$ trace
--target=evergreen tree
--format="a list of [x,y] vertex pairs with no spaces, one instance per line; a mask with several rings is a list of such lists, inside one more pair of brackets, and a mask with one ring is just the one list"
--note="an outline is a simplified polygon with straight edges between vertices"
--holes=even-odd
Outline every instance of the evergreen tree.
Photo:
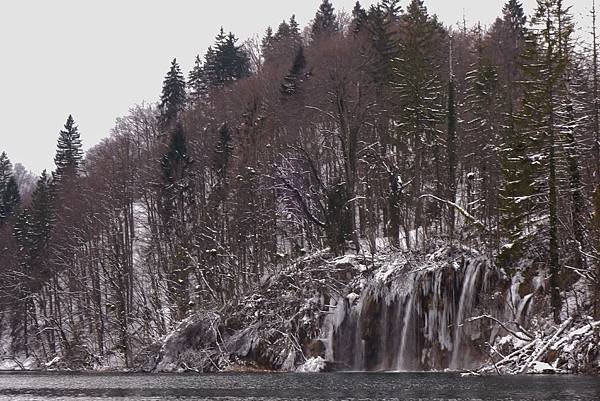
[[171,264],[167,270],[168,278],[169,299],[172,307],[174,321],[180,320],[185,317],[190,306],[189,291],[189,276],[191,269],[190,253],[191,247],[191,226],[193,222],[193,201],[190,170],[191,160],[187,153],[187,143],[181,123],[177,123],[173,129],[167,151],[161,159],[161,169],[162,175],[160,207],[164,233],[168,242]]
[[226,123],[219,128],[217,145],[215,150],[214,163],[214,168],[219,179],[219,187],[223,188],[226,184],[226,178],[227,176],[229,163],[233,149],[231,132],[229,127]]
[[352,14],[353,19],[351,25],[353,33],[357,34],[363,29],[368,17],[366,11],[361,5],[359,1],[357,1],[353,9]]
[[[426,8],[421,0],[412,0],[402,18],[402,37],[400,43],[400,57],[395,60],[393,89],[395,94],[397,129],[397,135],[394,142],[400,152],[397,158],[407,164],[402,168],[413,178],[409,188],[410,207],[414,209],[414,228],[428,226],[423,211],[423,202],[419,201],[419,197],[424,191],[426,182],[437,182],[435,190],[440,196],[446,196],[439,187],[442,180],[441,152],[439,144],[443,141],[439,138],[440,126],[445,115],[442,93],[444,92],[441,77],[442,47],[447,35],[436,19],[429,16]],[[432,158],[425,156],[431,148],[433,154]]]
[[517,116],[518,103],[522,97],[522,89],[517,83],[522,80],[522,69],[518,64],[526,45],[525,36],[528,32],[525,28],[526,18],[520,1],[511,0],[503,7],[503,17],[497,27],[499,31],[495,40],[501,43],[498,50],[501,55],[500,76],[505,94],[506,112],[505,122],[502,131],[502,143],[500,153],[502,176],[502,182],[499,193],[500,229],[501,236],[508,241],[507,245],[503,246],[499,254],[499,264],[511,272],[513,266],[523,254],[525,247],[527,227],[532,208],[532,197],[534,193],[533,180],[533,166],[529,157],[530,140],[520,130],[524,121]]
[[467,114],[464,137],[461,143],[466,147],[463,165],[467,176],[466,185],[466,191],[467,211],[477,217],[488,226],[493,227],[497,226],[498,190],[501,172],[499,155],[502,141],[501,130],[504,118],[502,110],[504,106],[497,68],[489,58],[489,49],[484,41],[481,28],[479,25],[475,32],[475,52],[476,58],[471,67],[471,71],[466,74],[466,90],[464,114]]
[[592,89],[592,138],[593,142],[592,151],[595,170],[594,176],[596,185],[600,185],[600,102],[599,87],[598,60],[598,49],[597,22],[595,0],[592,3]]
[[284,79],[281,89],[282,93],[286,95],[291,95],[295,94],[298,90],[298,85],[302,80],[302,72],[305,68],[306,62],[304,55],[304,51],[301,45],[298,50],[291,69]]
[[185,81],[179,65],[175,59],[173,59],[170,69],[164,80],[159,108],[160,112],[160,120],[164,128],[171,126],[176,120],[180,112],[184,109],[186,96],[185,89]]
[[[452,54],[452,42],[450,48],[449,64],[450,68],[450,78],[448,84],[447,117],[447,137],[446,146],[447,152],[448,174],[447,183],[448,193],[447,198],[451,203],[456,203],[456,184],[457,152],[457,137],[456,92],[456,86],[452,63],[453,63]],[[449,206],[448,213],[448,227],[450,238],[450,246],[453,246],[452,241],[454,236],[455,220],[455,211],[453,206]]]
[[291,15],[289,22],[290,36],[299,46],[301,43],[301,34],[299,26],[296,20],[296,19],[295,15]]
[[53,174],[56,181],[59,182],[66,176],[76,176],[79,174],[79,170],[83,155],[82,145],[78,128],[75,124],[73,117],[69,115],[63,129],[59,132],[59,136],[57,144],[57,151],[54,160],[56,166],[56,170]]
[[44,281],[48,279],[48,270],[46,260],[48,241],[49,243],[52,222],[51,217],[52,200],[51,199],[50,181],[45,169],[36,185],[36,187],[33,193],[30,206],[20,214],[14,228],[13,233],[17,241],[21,258],[21,265],[24,275],[32,279],[27,284],[30,290],[36,291],[40,288]]
[[560,296],[561,276],[559,244],[558,198],[559,190],[558,172],[560,161],[561,132],[565,125],[565,98],[564,85],[569,62],[565,49],[574,29],[561,0],[538,0],[537,6],[528,39],[526,51],[524,55],[525,92],[523,110],[520,116],[521,133],[530,141],[528,156],[535,168],[533,172],[535,177],[534,186],[537,193],[545,195],[530,203],[535,214],[548,218],[547,231],[532,231],[533,238],[543,239],[547,240],[549,280],[552,308],[555,321],[560,321],[561,300]]
[[351,213],[348,204],[349,200],[345,183],[339,180],[327,189],[327,207],[325,217],[325,228],[326,234],[331,251],[337,255],[344,252],[346,241],[351,239],[352,231]]
[[527,18],[525,14],[520,0],[509,0],[503,7],[502,14],[503,12],[503,20],[504,24],[510,28],[513,33],[518,34],[522,32],[525,26]]
[[205,57],[205,76],[209,87],[220,88],[239,79],[249,76],[250,72],[250,62],[248,56],[242,47],[236,44],[238,40],[232,33],[226,35],[222,27],[215,41],[215,46],[209,48]]
[[2,193],[0,193],[1,198],[0,201],[0,225],[2,225],[4,220],[6,219],[16,212],[21,203],[21,199],[18,186],[14,177],[11,175]]
[[339,31],[339,24],[335,15],[333,6],[329,0],[323,0],[316,14],[312,25],[311,36],[313,41],[323,37],[325,37]]
[[274,40],[276,41],[280,41],[289,39],[291,36],[291,29],[288,23],[284,20],[280,24],[276,33],[275,32]]
[[0,155],[0,193],[2,193],[7,184],[9,179],[12,174],[12,165],[6,153],[2,152]]
[[595,275],[594,273],[595,282],[592,283],[592,287],[594,295],[594,317],[598,319],[600,316],[600,185],[597,185],[592,196],[593,213],[591,221],[592,245],[594,251],[595,261]]
[[195,61],[194,66],[189,74],[187,86],[190,90],[189,96],[192,103],[197,103],[201,100],[206,98],[208,94],[208,90],[206,76],[204,66],[201,59],[199,55],[197,55]]
[[273,31],[271,27],[269,26],[266,31],[265,35],[262,39],[261,44],[261,51],[264,59],[267,60],[270,58],[274,43]]
[[7,187],[10,180],[12,176],[12,165],[5,152],[0,153],[0,225],[4,219],[8,217],[5,209],[4,200],[4,195],[7,191]]
[[367,17],[366,24],[370,40],[371,50],[370,52],[373,77],[376,84],[379,88],[389,86],[394,77],[394,64],[399,54],[399,43],[398,38],[394,30],[394,26],[391,19],[386,16],[387,11],[380,6],[372,6],[369,10]]
[[391,22],[397,22],[401,13],[400,0],[381,0],[381,7],[384,11],[386,18]]

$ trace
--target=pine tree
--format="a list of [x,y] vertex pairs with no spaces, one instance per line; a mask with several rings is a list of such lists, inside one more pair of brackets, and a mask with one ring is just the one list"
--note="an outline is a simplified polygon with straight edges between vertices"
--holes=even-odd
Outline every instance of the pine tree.
[[170,69],[164,80],[159,108],[160,112],[160,120],[163,128],[168,128],[175,122],[180,112],[184,109],[186,96],[185,89],[185,81],[179,65],[175,59],[173,59]]
[[69,115],[63,129],[59,132],[59,136],[57,144],[57,151],[54,160],[56,167],[56,171],[53,173],[55,181],[59,182],[66,176],[73,177],[79,175],[79,170],[83,155],[82,144],[78,130],[78,128],[75,124],[73,117]]
[[333,6],[329,0],[323,0],[316,14],[312,26],[311,35],[312,41],[319,39],[319,38],[328,36],[339,31],[339,24],[335,15]]

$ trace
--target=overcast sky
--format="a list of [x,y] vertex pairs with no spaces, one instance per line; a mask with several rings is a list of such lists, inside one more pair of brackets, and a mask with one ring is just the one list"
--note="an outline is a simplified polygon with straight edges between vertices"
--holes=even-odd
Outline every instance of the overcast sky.
[[[126,114],[130,106],[143,101],[154,102],[158,100],[163,78],[175,56],[187,74],[197,53],[203,55],[221,26],[232,31],[243,40],[255,34],[262,35],[269,24],[276,28],[281,20],[295,14],[302,27],[312,18],[321,0],[33,0],[1,0],[0,5],[0,116],[0,151],[5,150],[13,163],[20,162],[37,174],[44,168],[52,169],[57,136],[68,114],[72,114],[80,129],[85,149],[89,148],[108,135],[117,117]],[[462,19],[463,10],[470,25],[480,21],[487,26],[499,15],[505,0],[425,0],[430,12],[437,14],[444,23],[453,24]],[[577,14],[587,12],[589,0],[571,0]],[[332,0],[336,9],[351,10],[355,0]],[[524,0],[526,12],[532,11],[535,0]],[[373,4],[375,0],[362,0],[363,7]],[[400,5],[405,6],[409,0],[403,0]]]

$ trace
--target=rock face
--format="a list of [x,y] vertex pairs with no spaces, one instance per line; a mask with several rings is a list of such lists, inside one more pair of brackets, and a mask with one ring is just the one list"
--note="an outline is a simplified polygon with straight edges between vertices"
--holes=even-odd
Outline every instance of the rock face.
[[[469,369],[480,365],[488,355],[483,353],[484,343],[493,341],[497,332],[489,319],[467,320],[473,316],[485,313],[500,317],[505,314],[504,296],[508,286],[501,273],[491,268],[484,258],[460,259],[442,266],[435,265],[412,269],[407,265],[374,278],[354,302],[346,298],[340,300],[330,332],[331,355],[333,359],[349,369],[363,371],[390,370],[410,370]],[[501,302],[485,302],[486,299],[497,299]]]

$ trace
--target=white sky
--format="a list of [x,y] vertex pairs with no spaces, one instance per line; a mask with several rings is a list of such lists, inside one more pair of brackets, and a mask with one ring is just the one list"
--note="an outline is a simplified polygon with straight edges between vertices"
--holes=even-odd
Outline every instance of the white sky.
[[[222,25],[226,31],[232,31],[242,40],[256,34],[262,35],[269,24],[275,29],[280,21],[294,14],[302,27],[313,17],[321,0],[41,0],[0,0],[0,144],[0,152],[5,150],[13,163],[20,162],[37,174],[44,168],[52,169],[57,136],[69,113],[79,126],[85,149],[89,148],[107,136],[117,117],[124,115],[132,105],[143,101],[154,102],[159,98],[163,78],[175,56],[187,74],[197,53],[203,55]],[[461,22],[464,11],[469,25],[480,21],[487,26],[499,15],[505,0],[424,0],[431,14],[436,13],[445,24]],[[588,13],[592,0],[570,0],[576,14]],[[332,0],[336,9],[352,10],[355,0]],[[536,0],[523,0],[526,10],[530,14]],[[366,8],[376,0],[362,0],[361,4]],[[409,0],[402,0],[401,5],[405,7]]]

